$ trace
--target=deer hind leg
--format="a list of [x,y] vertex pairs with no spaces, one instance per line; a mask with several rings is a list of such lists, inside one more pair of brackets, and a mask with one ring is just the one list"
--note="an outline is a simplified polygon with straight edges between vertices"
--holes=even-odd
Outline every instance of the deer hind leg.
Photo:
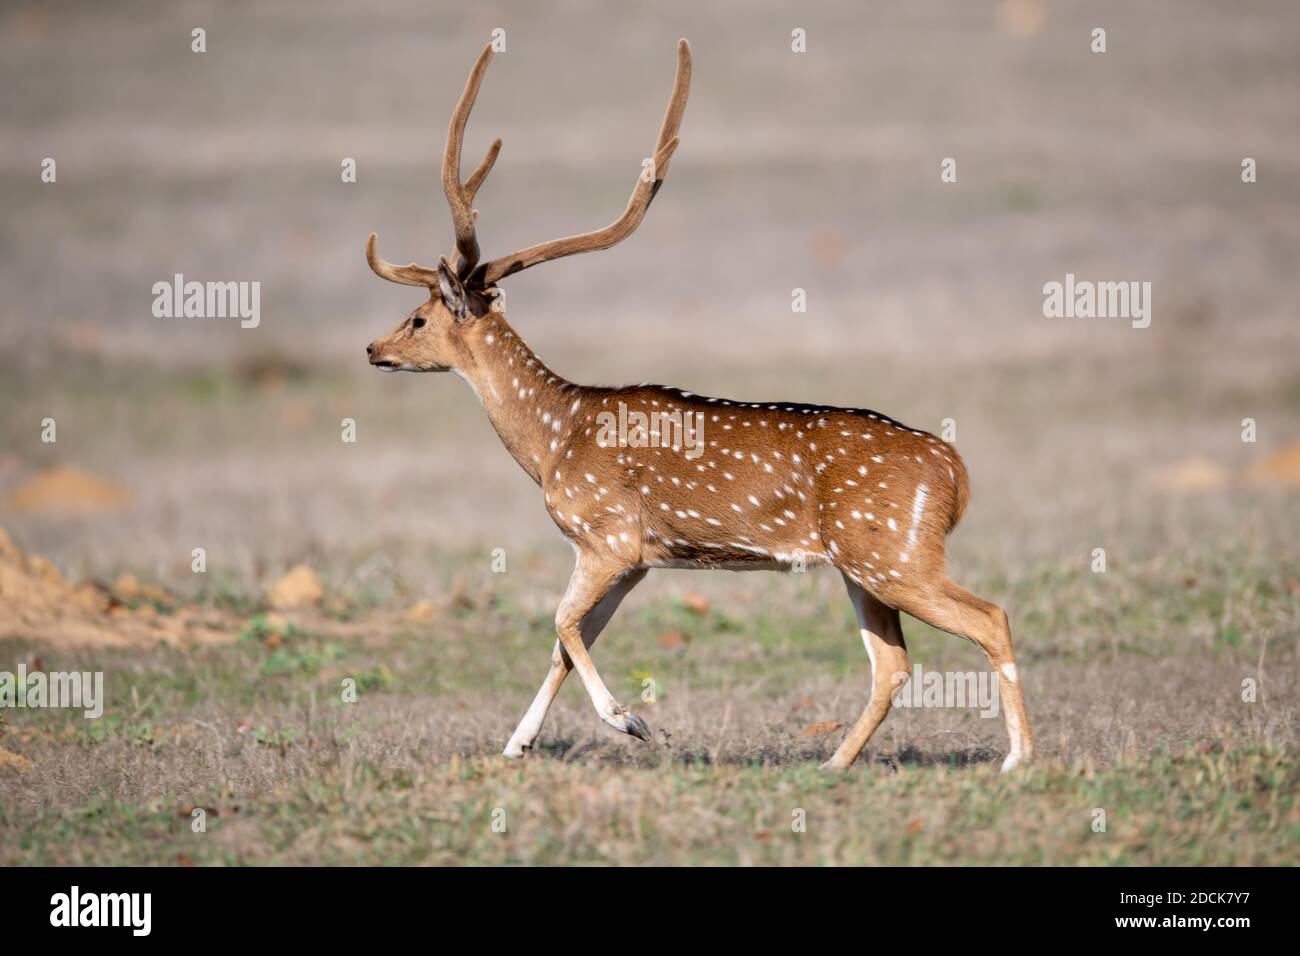
[[[897,607],[930,625],[976,643],[985,653],[998,678],[1000,697],[1010,743],[1010,751],[1002,766],[1002,771],[1009,771],[1018,764],[1030,760],[1033,754],[1033,740],[1024,708],[1022,692],[1014,655],[1008,619],[1003,609],[965,590],[944,575],[935,585],[901,595]],[[894,596],[890,594],[890,603],[895,604]]]
[[630,713],[616,701],[601,679],[584,643],[582,628],[584,620],[597,609],[608,594],[628,576],[644,574],[644,570],[613,558],[589,551],[580,551],[570,583],[556,615],[556,626],[560,644],[577,672],[600,719],[616,730],[644,740],[650,740],[649,728],[642,719]]
[[[552,655],[550,669],[528,710],[511,736],[503,752],[505,757],[519,757],[532,747],[541,729],[550,707],[574,664],[561,642],[557,639]],[[628,572],[619,578],[592,610],[582,618],[579,628],[584,647],[590,648],[613,615],[623,599],[647,574],[646,568]]]
[[872,688],[869,702],[832,757],[822,767],[826,769],[845,770],[853,764],[891,708],[893,693],[910,675],[909,660],[897,610],[887,606],[867,592],[865,588],[845,572],[844,578],[857,618],[861,634],[872,668]]

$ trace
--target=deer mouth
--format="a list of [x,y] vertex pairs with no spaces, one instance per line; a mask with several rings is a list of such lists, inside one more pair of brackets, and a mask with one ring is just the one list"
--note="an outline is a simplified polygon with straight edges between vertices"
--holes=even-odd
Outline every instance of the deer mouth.
[[371,361],[371,365],[385,372],[394,372],[403,371],[420,373],[421,372],[443,372],[448,371],[449,367],[432,363],[424,364],[414,364],[389,360]]
[[391,360],[371,361],[372,366],[384,372],[411,371],[415,371],[419,370],[415,366]]

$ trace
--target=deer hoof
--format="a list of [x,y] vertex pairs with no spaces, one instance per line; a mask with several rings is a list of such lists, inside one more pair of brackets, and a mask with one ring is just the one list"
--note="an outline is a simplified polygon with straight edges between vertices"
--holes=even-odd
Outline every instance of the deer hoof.
[[528,745],[524,745],[513,741],[508,742],[502,753],[503,756],[509,758],[521,758],[532,748]]
[[644,741],[650,741],[652,738],[651,732],[644,720],[633,714],[629,713],[625,715],[625,732]]
[[601,720],[611,727],[623,733],[649,742],[652,738],[649,727],[643,720],[616,703],[612,703],[606,712],[601,715]]

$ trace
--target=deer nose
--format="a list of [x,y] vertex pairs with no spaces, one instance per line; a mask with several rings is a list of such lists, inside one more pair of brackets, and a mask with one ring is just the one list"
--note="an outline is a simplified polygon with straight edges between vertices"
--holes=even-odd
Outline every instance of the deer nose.
[[367,345],[366,350],[367,355],[373,354],[374,344],[373,342]]

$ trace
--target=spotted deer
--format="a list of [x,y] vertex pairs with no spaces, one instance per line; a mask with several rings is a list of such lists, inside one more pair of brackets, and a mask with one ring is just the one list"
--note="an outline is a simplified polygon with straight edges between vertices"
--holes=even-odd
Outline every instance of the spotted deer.
[[429,298],[390,333],[366,346],[371,365],[386,371],[455,372],[473,388],[508,452],[541,488],[549,515],[576,551],[576,566],[555,618],[558,637],[545,680],[505,747],[505,756],[519,757],[532,747],[565,677],[575,668],[601,721],[622,732],[648,741],[648,725],[612,697],[588,652],[624,597],[654,568],[787,569],[829,563],[843,576],[873,670],[869,703],[825,766],[840,770],[851,766],[890,709],[892,694],[910,671],[899,611],[979,645],[996,671],[1010,743],[1003,770],[1031,757],[1032,745],[1005,611],[957,586],[945,572],[945,538],[961,517],[968,500],[968,474],[954,447],[875,411],[803,403],[723,400],[663,386],[596,387],[574,384],[552,371],[515,332],[502,310],[498,282],[548,260],[611,247],[635,231],[662,185],[676,147],[693,68],[686,40],[678,43],[676,79],[652,158],[641,170],[622,216],[598,231],[545,242],[481,263],[473,203],[502,146],[498,138],[468,179],[461,180],[461,152],[466,123],[493,52],[490,44],[478,57],[450,121],[442,165],[442,182],[454,223],[455,251],[432,267],[391,264],[378,256],[374,233],[365,250],[371,270],[386,280],[429,289]]

